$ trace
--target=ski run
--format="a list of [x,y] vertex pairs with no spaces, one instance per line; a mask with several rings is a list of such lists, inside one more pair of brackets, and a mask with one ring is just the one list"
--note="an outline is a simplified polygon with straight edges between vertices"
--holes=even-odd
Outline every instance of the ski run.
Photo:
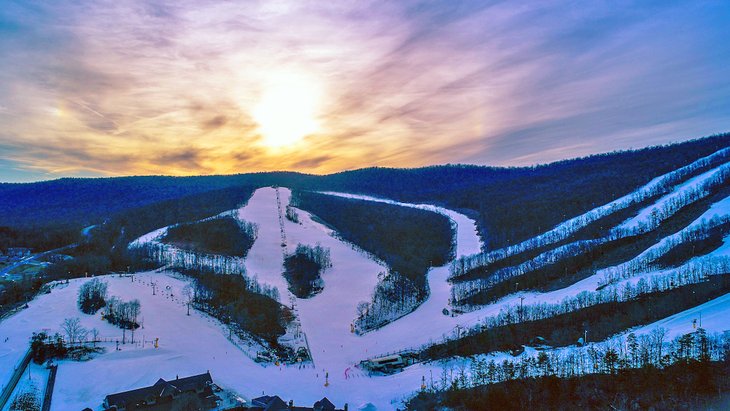
[[[181,293],[188,279],[168,270],[101,277],[109,285],[109,294],[125,300],[136,298],[141,302],[143,327],[134,332],[134,342],[116,346],[122,331],[95,315],[82,314],[75,303],[79,288],[88,278],[53,284],[50,292],[31,301],[28,308],[0,322],[0,381],[7,382],[26,352],[28,338],[37,331],[59,332],[63,319],[78,317],[85,328],[98,330],[106,351],[87,361],[60,361],[55,386],[52,410],[79,409],[89,406],[99,410],[105,395],[149,385],[159,379],[210,372],[217,384],[249,399],[265,393],[293,400],[295,404],[309,404],[326,396],[336,404],[348,403],[351,409],[394,409],[421,387],[422,382],[441,375],[445,369],[468,364],[472,359],[462,359],[413,365],[394,375],[370,376],[356,366],[364,359],[432,343],[474,326],[516,304],[554,304],[583,293],[596,293],[603,284],[621,288],[627,282],[635,284],[639,279],[672,275],[672,271],[688,269],[730,257],[730,240],[707,256],[697,257],[672,270],[652,270],[649,263],[679,241],[682,235],[706,223],[712,224],[730,219],[730,197],[715,203],[705,213],[678,232],[659,241],[628,262],[608,268],[564,288],[546,293],[524,292],[509,295],[496,302],[456,316],[444,315],[442,310],[451,308],[450,266],[434,267],[428,273],[430,297],[412,312],[376,330],[358,336],[351,329],[358,303],[369,300],[385,264],[357,247],[338,238],[337,233],[314,220],[307,212],[298,209],[299,223],[280,218],[281,207],[288,205],[292,193],[287,188],[259,188],[244,207],[221,214],[258,225],[258,236],[246,258],[222,260],[215,256],[196,257],[196,264],[217,265],[220,273],[242,272],[279,291],[281,304],[293,306],[299,331],[313,358],[307,365],[276,366],[253,362],[255,348],[230,336],[224,324],[194,309],[188,317]],[[727,164],[715,164],[728,158],[730,150],[726,149],[657,178],[632,193],[565,222],[546,233],[505,249],[483,253],[475,222],[462,214],[433,205],[405,203],[355,194],[326,192],[322,194],[423,209],[448,216],[455,230],[456,254],[471,267],[535,247],[555,243],[596,219],[656,195],[656,200],[618,227],[630,230],[650,224],[657,212],[691,192],[703,193],[708,183],[725,180]],[[323,272],[324,290],[312,298],[299,300],[289,293],[282,272],[283,254],[301,244],[329,247],[333,267]],[[682,312],[613,337],[622,338],[629,332],[646,335],[661,326],[671,337],[693,331],[693,321],[702,316],[702,326],[710,332],[726,332],[730,315],[730,294]],[[131,247],[155,243],[177,262],[191,261],[190,253],[160,242],[168,228],[160,228],[132,242]],[[32,365],[30,378],[18,386],[16,393],[31,383],[42,392],[45,384],[44,370]],[[507,353],[492,353],[480,357],[500,360],[512,357]],[[553,350],[559,352],[586,348],[568,347]],[[521,356],[536,355],[534,350],[528,349]],[[282,248],[282,223],[287,241]]]

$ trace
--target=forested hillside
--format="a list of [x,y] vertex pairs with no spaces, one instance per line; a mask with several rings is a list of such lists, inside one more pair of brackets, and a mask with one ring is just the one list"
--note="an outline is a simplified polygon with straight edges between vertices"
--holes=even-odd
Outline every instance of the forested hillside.
[[[609,373],[561,378],[554,376],[510,380],[493,384],[479,385],[471,388],[459,387],[458,383],[441,392],[435,392],[430,389],[424,390],[407,404],[409,409],[428,410],[445,408],[460,411],[480,409],[517,410],[562,410],[585,409],[605,410],[624,409],[655,409],[659,410],[682,409],[720,410],[725,408],[730,400],[730,361],[717,362],[686,360],[663,369],[652,366]],[[502,364],[495,364],[491,373],[485,373],[485,379],[491,377],[492,373],[502,373]],[[507,372],[517,372],[509,368]]]
[[183,249],[201,253],[207,253],[245,257],[256,239],[257,227],[250,223],[226,216],[197,222],[182,223],[169,228],[166,235],[162,240],[165,243],[172,244]]
[[77,258],[71,261],[54,264],[51,271],[68,272],[79,274],[86,272],[101,272],[111,270],[122,270],[139,263],[139,259],[131,257],[126,245],[139,236],[156,229],[181,222],[194,221],[221,213],[246,203],[254,191],[254,187],[234,187],[156,203],[141,207],[123,211],[91,230],[88,238],[82,239],[77,247],[69,253]]
[[453,256],[453,233],[448,218],[433,212],[381,203],[376,203],[325,195],[309,192],[296,192],[293,199],[294,205],[313,214],[335,229],[339,235],[386,262],[391,269],[416,282],[420,288],[425,284],[424,276],[429,267],[446,264]]
[[[174,291],[157,289],[178,310],[195,308],[217,318],[228,330],[228,340],[257,361],[294,364],[307,360],[330,369],[345,369],[345,381],[353,359],[361,359],[355,376],[380,389],[394,387],[388,398],[402,398],[415,387],[423,389],[412,405],[478,408],[483,401],[499,403],[502,394],[535,402],[543,382],[554,387],[546,403],[566,389],[575,394],[581,404],[619,405],[606,378],[589,374],[630,375],[654,375],[657,368],[670,372],[702,363],[704,379],[728,358],[727,316],[730,301],[730,134],[672,146],[601,155],[529,168],[495,168],[471,166],[441,166],[418,169],[366,169],[325,176],[278,173],[172,179],[161,177],[74,181],[84,214],[73,210],[73,199],[32,194],[37,187],[69,184],[69,180],[10,187],[20,196],[24,186],[31,197],[18,199],[19,209],[38,219],[0,216],[0,247],[23,246],[45,249],[71,244],[60,255],[42,256],[51,262],[33,274],[6,271],[0,300],[2,311],[18,310],[48,287],[60,294],[68,283],[49,281],[111,273],[117,285],[138,287],[137,273],[164,266],[169,276],[182,271],[196,285]],[[640,405],[698,405],[705,397],[666,398],[661,390]],[[600,401],[591,404],[585,384],[596,387]],[[164,270],[138,275],[163,278]],[[156,282],[141,283],[155,295]],[[127,194],[110,188],[118,180]],[[171,187],[170,181],[184,181],[180,188]]]
[[477,219],[487,248],[498,248],[521,241],[547,230],[555,224],[624,195],[657,176],[678,168],[730,145],[730,133],[673,145],[652,147],[631,151],[614,152],[531,167],[504,168],[451,165],[411,169],[370,168],[334,174],[317,181],[319,189],[362,193],[409,202],[429,202],[460,210]]
[[242,175],[179,177],[153,176],[108,178],[69,178],[33,183],[18,184],[0,183],[0,249],[15,245],[23,245],[39,249],[47,249],[74,241],[82,228],[114,219],[126,226],[136,226],[137,222],[129,225],[130,217],[143,219],[128,237],[133,238],[146,232],[151,225],[157,227],[206,216],[232,208],[241,201],[238,191],[250,192],[253,188],[275,184],[284,180],[296,182],[308,176],[295,173],[254,173]]
[[356,245],[388,264],[389,271],[379,274],[380,282],[374,291],[370,302],[362,302],[358,308],[358,316],[354,324],[357,332],[365,332],[381,326],[412,311],[428,297],[429,292],[426,274],[430,267],[444,265],[454,257],[454,233],[451,221],[446,216],[429,211],[390,204],[358,200],[309,192],[296,192],[293,196],[293,205],[311,213],[336,231],[343,239]]
[[410,169],[371,168],[320,176],[286,172],[192,177],[137,177],[82,179],[64,179],[28,184],[0,184],[0,228],[0,248],[19,243],[43,249],[72,238],[77,231],[88,225],[97,224],[126,211],[163,201],[230,187],[258,187],[279,185],[297,189],[342,191],[380,196],[403,201],[434,203],[461,211],[475,218],[488,248],[495,248],[515,243],[547,230],[559,222],[624,195],[657,176],[680,167],[730,145],[730,133],[677,144],[604,154],[531,167],[502,168],[465,165],[449,165]]

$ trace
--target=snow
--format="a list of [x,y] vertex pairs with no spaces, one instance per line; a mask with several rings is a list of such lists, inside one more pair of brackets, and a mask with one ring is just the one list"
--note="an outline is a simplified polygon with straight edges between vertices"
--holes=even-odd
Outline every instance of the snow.
[[138,247],[144,244],[152,242],[159,242],[167,233],[169,227],[163,227],[148,233],[136,239],[130,243],[129,247],[132,248]]
[[[714,203],[701,215],[684,228],[673,234],[663,238],[630,260],[617,265],[599,270],[592,275],[563,288],[547,292],[524,292],[508,295],[493,304],[480,308],[481,312],[497,313],[502,306],[518,304],[522,298],[525,304],[552,303],[557,303],[566,298],[575,296],[582,292],[594,292],[597,288],[625,277],[621,285],[626,281],[635,285],[640,278],[647,278],[667,274],[674,270],[656,270],[651,268],[650,263],[666,252],[675,244],[681,240],[683,234],[697,229],[701,224],[714,221],[713,225],[719,224],[730,216],[730,196]],[[644,210],[652,210],[677,197],[676,193],[685,193],[716,175],[723,166],[697,176],[678,186],[676,190],[649,206]],[[726,236],[723,245],[702,258],[730,256],[730,236]],[[558,248],[540,255],[532,261],[537,261],[562,249]],[[646,212],[643,216],[648,216],[652,212]],[[534,264],[534,262],[529,262],[522,265]]]
[[[478,322],[480,318],[498,313],[504,306],[517,304],[522,297],[525,304],[534,303],[557,303],[568,297],[572,297],[584,291],[594,291],[601,283],[602,275],[597,274],[562,289],[544,293],[519,293],[510,295],[495,303],[458,317],[456,321],[450,317],[439,315],[440,310],[445,304],[439,307],[438,303],[448,300],[441,298],[439,292],[449,290],[446,280],[448,273],[444,272],[444,276],[440,279],[441,267],[429,271],[429,281],[433,294],[429,300],[413,313],[411,318],[408,316],[373,333],[365,335],[363,339],[373,338],[379,342],[381,353],[393,350],[403,346],[403,335],[413,335],[424,336],[431,340],[435,340],[454,331],[457,325],[465,328]],[[718,168],[689,180],[677,187],[673,193],[658,200],[656,206],[661,207],[664,202],[673,200],[718,174]],[[444,213],[456,221],[449,210],[445,210],[429,205],[416,205],[359,195],[325,192],[326,194],[371,201],[378,201],[405,206],[422,208]],[[727,215],[730,210],[730,200],[725,199],[715,204],[690,226],[698,224],[704,219]],[[707,324],[707,329],[713,331],[725,331],[730,325],[726,320],[712,321],[726,315],[730,306],[719,305],[718,314],[712,315],[712,320],[703,321],[703,325]],[[406,369],[405,374],[427,375],[434,371],[441,371],[445,365],[419,364]],[[643,188],[648,191],[667,176],[661,176]],[[458,221],[459,234],[464,235],[469,230],[462,230],[467,225],[462,221]],[[425,338],[414,338],[412,346],[420,345]],[[477,253],[480,245],[476,240],[471,246]],[[664,271],[656,271],[646,274],[663,275]],[[726,241],[724,248],[730,250],[730,241]],[[463,253],[464,249],[459,248],[458,255],[470,255]],[[721,254],[722,249],[714,251],[713,255]],[[680,318],[681,322],[686,326],[687,321]],[[601,211],[608,211],[611,207],[605,207]],[[676,327],[678,333],[683,332],[680,327]],[[429,315],[418,316],[422,313]],[[691,312],[684,315],[692,315]]]
[[[25,370],[8,401],[1,411],[7,411],[9,410],[14,398],[21,393],[31,390],[35,390],[39,403],[42,404],[44,394],[48,379],[49,371],[45,366],[36,364],[32,361]],[[30,367],[30,373],[28,370]]]
[[[350,333],[350,327],[358,302],[369,299],[383,265],[356,247],[338,239],[330,229],[314,221],[308,213],[298,210],[301,225],[285,220],[285,229],[290,249],[298,243],[317,244],[330,248],[333,267],[323,273],[324,291],[310,299],[296,299],[297,312],[312,351],[315,367],[264,367],[254,362],[227,339],[227,333],[218,321],[195,311],[189,317],[179,296],[186,281],[151,272],[135,274],[133,283],[131,277],[105,276],[110,294],[124,299],[139,298],[141,303],[144,328],[136,332],[135,338],[145,340],[144,345],[123,345],[121,351],[116,351],[114,342],[103,343],[107,351],[88,362],[62,361],[59,366],[52,409],[78,409],[88,406],[98,409],[105,395],[151,384],[158,379],[210,371],[218,384],[250,398],[264,392],[293,400],[298,404],[311,404],[325,396],[341,407],[345,402],[356,408],[370,403],[379,409],[391,409],[419,388],[424,374],[441,369],[434,365],[416,366],[396,375],[369,379],[354,365],[364,358],[409,345],[419,345],[451,332],[455,325],[478,320],[475,314],[458,317],[443,316],[440,311],[447,306],[449,292],[447,267],[433,268],[429,274],[432,296],[415,311],[383,329],[360,336]],[[0,378],[7,379],[8,372],[22,356],[32,332],[45,328],[56,333],[65,317],[79,317],[86,328],[98,328],[102,337],[114,341],[121,338],[121,331],[95,316],[83,315],[76,306],[77,290],[86,279],[79,279],[56,287],[50,294],[38,296],[26,309],[0,323],[0,336],[9,337],[9,342],[0,346]],[[281,275],[283,258],[276,203],[276,189],[264,188],[257,191],[245,207],[237,211],[239,217],[259,225],[259,235],[246,260],[247,271],[262,282],[277,286],[284,296],[286,284]],[[480,246],[475,223],[464,216],[444,209],[438,209],[457,223],[457,254],[477,253]],[[139,238],[137,242],[154,241],[164,233],[164,228]],[[283,205],[291,198],[289,190],[279,189]],[[153,280],[158,282],[160,292],[153,297],[149,283]],[[324,387],[324,373],[329,373],[329,387]],[[160,346],[156,350],[151,342],[159,337]],[[80,385],[79,381],[95,381]]]
[[[111,294],[126,299],[134,297],[141,300],[144,328],[137,331],[135,338],[145,340],[145,346],[124,344],[119,352],[115,350],[115,343],[102,343],[107,351],[86,362],[60,361],[52,410],[79,409],[89,406],[98,410],[105,395],[153,384],[157,379],[196,374],[210,370],[217,384],[232,389],[250,398],[264,392],[293,400],[298,404],[311,404],[325,396],[337,404],[357,405],[371,402],[379,409],[392,409],[391,399],[397,402],[419,388],[425,367],[418,367],[391,377],[367,378],[351,364],[337,362],[350,352],[359,360],[362,348],[353,348],[356,337],[350,335],[350,341],[343,341],[341,336],[349,332],[345,323],[345,333],[326,336],[325,346],[319,346],[316,338],[309,339],[318,360],[316,369],[291,367],[261,367],[230,343],[221,324],[209,317],[194,311],[188,317],[183,303],[170,298],[170,294],[178,295],[185,282],[156,273],[139,273],[133,283],[129,277],[105,276]],[[56,332],[63,318],[78,316],[85,327],[99,329],[103,338],[121,339],[121,332],[96,316],[81,315],[74,302],[79,287],[86,279],[72,280],[67,287],[58,289],[33,301],[30,307],[0,324],[0,334],[19,344],[4,344],[0,350],[0,368],[9,371],[22,355],[28,336],[34,331],[44,327]],[[156,280],[164,291],[153,297],[149,283]],[[324,370],[329,372],[329,387],[324,387]],[[317,315],[326,322],[332,312]],[[159,337],[159,348],[155,348],[151,342]],[[349,366],[351,370],[347,379],[343,373]]]
[[542,351],[560,358],[570,354],[576,354],[582,358],[584,372],[595,372],[591,363],[591,356],[587,355],[592,348],[604,349],[609,346],[622,350],[628,335],[632,333],[637,336],[647,335],[658,329],[664,329],[664,346],[669,345],[672,340],[683,335],[694,332],[701,326],[709,334],[722,334],[730,330],[730,293],[701,305],[667,317],[650,324],[629,329],[601,341],[590,342],[584,347],[574,345],[565,347],[551,348],[540,351],[528,346],[524,346],[524,351],[519,355],[514,357],[504,352],[493,352],[481,354],[468,358],[455,357],[441,363],[442,368],[446,374],[463,370],[467,375],[471,375],[471,366],[475,361],[482,360],[486,362],[493,360],[498,364],[504,359],[515,363],[529,357],[534,358]]
[[710,333],[715,332],[721,333],[730,329],[730,293],[723,296],[716,298],[696,307],[691,308],[658,321],[635,329],[631,331],[635,334],[646,334],[658,328],[663,328],[668,331],[667,336],[670,339],[695,331],[692,323],[697,319],[697,327],[701,326]]
[[334,192],[319,192],[323,194],[368,201],[379,202],[413,208],[417,208],[442,214],[446,216],[457,225],[456,241],[457,243],[457,256],[463,256],[475,254],[480,252],[482,244],[478,236],[478,230],[476,222],[465,216],[452,210],[428,204],[416,204],[400,202],[388,199],[364,195]]
[[711,205],[711,207],[696,220],[691,224],[695,224],[703,220],[709,220],[713,218],[723,216],[730,215],[730,196],[729,196]]
[[617,229],[622,230],[633,230],[638,228],[643,224],[648,223],[653,214],[660,211],[673,201],[681,201],[682,197],[687,195],[700,188],[702,184],[720,176],[727,170],[727,164],[713,169],[692,178],[676,186],[672,192],[662,197],[653,204],[642,209],[637,215],[618,226]]
[[[725,159],[730,153],[730,148],[724,148],[710,155],[697,160],[690,164],[655,178],[643,186],[615,200],[560,223],[550,230],[517,244],[496,250],[473,254],[462,262],[468,267],[475,267],[537,247],[554,243],[569,237],[573,233],[590,223],[652,196],[665,190],[668,185],[674,183],[675,179],[682,179],[693,171],[706,166],[718,159]],[[730,165],[726,163],[714,169],[716,171],[721,168],[724,172]],[[716,175],[705,176],[708,180]]]
[[[603,278],[598,285],[605,284],[618,277],[621,273],[629,271],[640,271],[649,267],[648,265],[667,252],[677,244],[681,243],[684,235],[699,229],[702,224],[709,224],[710,228],[722,223],[730,217],[730,196],[710,205],[710,208],[684,228],[673,234],[666,236],[648,248],[632,259],[612,267],[608,267],[599,271],[595,274]],[[723,246],[707,255],[714,256],[726,256],[730,251],[730,246],[728,246],[730,237],[725,237]]]
[[[86,328],[97,328],[104,339],[105,352],[86,362],[62,361],[59,366],[52,410],[91,408],[99,409],[105,395],[152,384],[159,378],[171,378],[210,371],[216,383],[249,398],[265,393],[279,396],[300,405],[310,405],[327,395],[338,407],[348,402],[351,408],[366,407],[369,403],[377,409],[391,409],[420,388],[422,380],[439,376],[445,365],[439,363],[414,365],[395,375],[369,378],[354,365],[366,358],[410,347],[416,347],[454,333],[454,329],[473,326],[486,316],[496,314],[504,305],[518,303],[520,297],[526,297],[525,304],[533,302],[556,302],[585,290],[595,290],[599,279],[596,275],[566,288],[548,293],[521,293],[508,296],[496,303],[456,317],[442,315],[442,309],[449,307],[450,287],[448,266],[432,268],[428,274],[431,296],[413,312],[380,329],[358,336],[349,332],[358,302],[369,300],[379,272],[386,270],[384,264],[356,247],[337,238],[335,232],[312,219],[306,211],[298,210],[300,224],[284,220],[288,251],[299,243],[321,245],[330,249],[333,266],[323,273],[324,291],[310,299],[296,299],[289,294],[282,273],[283,253],[275,188],[263,188],[256,191],[246,206],[235,211],[237,217],[259,225],[258,237],[245,260],[248,275],[257,277],[259,281],[279,288],[284,305],[293,301],[313,356],[314,366],[263,366],[252,361],[246,353],[228,340],[226,328],[213,318],[194,310],[187,317],[185,306],[179,297],[186,283],[184,279],[155,272],[138,273],[133,277],[103,276],[109,284],[109,294],[125,299],[140,298],[144,327],[134,334],[145,343],[124,344],[118,352],[114,341],[121,338],[121,331],[96,316],[83,315],[76,306],[77,289],[88,279],[78,279],[56,286],[51,293],[37,297],[28,308],[0,322],[0,379],[5,382],[25,351],[31,334],[44,328],[57,333],[64,318],[79,317]],[[479,253],[481,246],[474,221],[454,211],[425,204],[408,204],[385,199],[342,193],[326,194],[419,208],[444,214],[455,223],[457,257]],[[703,312],[703,324],[709,329],[726,329],[730,296],[697,307]],[[664,320],[663,326],[681,330],[693,314],[689,311]],[[167,228],[162,228],[135,240],[140,243],[158,240]],[[715,204],[707,213],[726,213],[730,208],[730,201]],[[291,194],[288,189],[279,188],[282,207],[288,204]],[[154,279],[159,285],[157,295],[152,295],[150,283]],[[325,388],[325,373],[329,374],[329,386]],[[154,348],[154,338],[159,338],[159,348]]]
[[[474,314],[458,317],[443,316],[442,309],[449,308],[450,286],[447,280],[449,274],[448,266],[432,268],[428,273],[428,279],[430,291],[429,298],[413,312],[390,324],[378,330],[366,334],[360,338],[360,343],[377,348],[377,352],[369,351],[370,355],[403,349],[405,341],[406,346],[417,346],[450,333],[457,326],[463,327],[475,321],[479,314]],[[457,256],[467,255],[479,251],[481,246],[475,222],[462,214],[444,208],[426,204],[412,204],[368,196],[343,193],[323,192],[323,194],[368,201],[387,203],[402,206],[422,209],[443,214],[456,224],[456,252]]]

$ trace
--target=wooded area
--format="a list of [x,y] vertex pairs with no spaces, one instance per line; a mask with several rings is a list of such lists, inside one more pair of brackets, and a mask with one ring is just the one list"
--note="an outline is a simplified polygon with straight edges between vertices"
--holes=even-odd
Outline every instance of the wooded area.
[[[445,407],[458,411],[484,409],[513,410],[563,410],[588,409],[656,409],[660,410],[681,409],[724,409],[730,400],[730,357],[726,356],[722,362],[698,361],[682,361],[663,368],[648,366],[636,369],[628,369],[610,374],[592,374],[575,377],[563,378],[552,376],[510,380],[471,388],[450,388],[443,392],[436,392],[430,389],[423,391],[408,402],[408,409],[423,410],[433,410]],[[492,365],[494,372],[498,369],[502,372],[503,364]],[[508,364],[506,373],[513,372]]]
[[603,303],[533,321],[519,321],[520,313],[518,308],[516,315],[518,322],[486,329],[481,331],[477,328],[467,331],[455,338],[429,346],[422,351],[422,359],[431,360],[501,351],[520,350],[522,345],[530,345],[538,336],[547,344],[553,347],[560,347],[575,344],[587,334],[591,341],[602,341],[622,331],[639,325],[648,324],[699,305],[730,292],[730,274],[710,276],[707,281],[662,291],[646,293],[631,299]]
[[239,275],[223,275],[201,270],[182,270],[183,274],[190,277],[194,280],[193,295],[193,301],[196,308],[213,316],[230,327],[249,333],[267,342],[274,347],[278,346],[277,338],[285,333],[285,324],[292,318],[287,308],[278,302],[278,291],[262,286],[252,279]]
[[284,261],[284,276],[289,283],[289,289],[297,298],[308,298],[312,297],[323,290],[324,284],[321,278],[322,272],[332,266],[329,249],[319,246],[321,245],[311,246],[298,244],[294,253],[285,256]]
[[293,194],[292,201],[296,206],[313,214],[337,231],[338,235],[387,263],[390,268],[420,285],[424,284],[424,275],[429,267],[444,265],[453,257],[454,249],[453,239],[454,233],[449,219],[443,215],[428,211],[383,203],[358,200],[302,191],[298,191]]
[[258,228],[255,224],[238,220],[232,217],[227,216],[196,222],[182,223],[168,228],[166,236],[162,237],[162,242],[174,245],[180,248],[196,252],[223,255],[245,257],[252,246],[257,236]]

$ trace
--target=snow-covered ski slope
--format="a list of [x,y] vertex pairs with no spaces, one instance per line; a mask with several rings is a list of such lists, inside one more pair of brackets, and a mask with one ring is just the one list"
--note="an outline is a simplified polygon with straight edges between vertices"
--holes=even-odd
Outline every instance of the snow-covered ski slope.
[[[386,270],[384,263],[337,237],[336,233],[316,221],[306,211],[298,210],[300,223],[284,220],[286,250],[282,246],[276,188],[263,188],[256,191],[245,207],[227,212],[259,226],[258,237],[243,264],[248,275],[279,289],[282,303],[293,304],[311,350],[315,366],[267,367],[258,364],[228,339],[224,327],[216,320],[197,312],[185,316],[185,307],[179,299],[186,280],[161,273],[140,273],[135,278],[107,276],[110,295],[141,300],[145,327],[136,333],[146,341],[144,346],[124,346],[117,352],[114,342],[106,344],[107,352],[88,362],[63,361],[59,366],[53,409],[99,408],[105,395],[154,383],[157,379],[210,371],[217,383],[250,398],[265,392],[294,400],[296,404],[311,404],[325,395],[338,405],[349,403],[351,410],[370,402],[380,409],[393,409],[420,387],[423,378],[441,374],[443,363],[416,364],[392,376],[368,377],[354,365],[366,358],[394,351],[417,347],[453,334],[457,330],[478,325],[485,317],[498,314],[504,307],[522,302],[528,304],[555,303],[583,292],[594,292],[605,278],[604,271],[562,289],[544,293],[526,292],[509,295],[496,302],[455,317],[443,315],[441,310],[448,308],[451,289],[448,266],[432,268],[428,274],[430,297],[413,312],[379,329],[360,336],[351,333],[350,325],[355,318],[357,303],[369,300],[378,279],[378,273]],[[0,378],[4,382],[25,351],[31,333],[44,329],[56,333],[65,317],[80,317],[86,327],[99,329],[102,337],[119,338],[122,332],[95,316],[83,315],[76,306],[77,289],[86,279],[79,279],[55,288],[52,293],[40,296],[26,309],[0,323]],[[654,180],[637,191],[579,217],[566,221],[538,238],[537,243],[554,242],[597,218],[662,192],[657,202],[665,201],[672,193],[703,182],[717,173],[717,166],[692,178],[687,177],[690,172],[727,156],[730,150],[722,151]],[[321,245],[330,249],[333,267],[323,273],[324,291],[309,299],[296,299],[287,292],[287,283],[281,274],[284,252],[293,250],[297,243]],[[474,221],[454,211],[425,204],[412,204],[353,194],[325,192],[325,194],[419,208],[444,214],[454,222],[457,257],[480,255],[482,247]],[[730,327],[730,303],[725,296],[703,305],[703,324],[710,331],[722,331]],[[685,333],[688,319],[698,313],[689,310],[645,327],[661,326]],[[730,200],[725,199],[716,203],[686,229],[704,220],[730,215]],[[160,239],[166,227],[135,240],[133,246]],[[278,188],[283,207],[288,204],[291,194],[288,189]],[[161,285],[162,293],[153,297],[149,283],[153,279]],[[717,256],[729,254],[730,240],[712,253]],[[662,271],[635,272],[639,276],[662,275]],[[513,253],[534,245],[533,241],[506,252]],[[633,219],[640,225],[642,213],[651,217],[652,211],[642,212]],[[154,348],[149,342],[159,337],[160,348]],[[324,386],[327,373],[329,386]]]
[[[635,257],[629,260],[608,268],[598,270],[591,276],[560,289],[548,292],[521,292],[506,296],[496,303],[483,307],[477,311],[495,313],[495,308],[507,305],[514,305],[521,302],[526,305],[547,303],[552,304],[558,303],[567,298],[575,296],[583,292],[594,292],[601,287],[607,284],[612,284],[620,289],[624,282],[636,283],[639,278],[650,278],[654,276],[670,273],[674,270],[652,268],[651,263],[666,252],[673,246],[677,244],[683,233],[690,232],[702,224],[730,220],[730,196],[710,205],[710,208],[684,228],[677,232],[661,239]],[[714,258],[730,257],[730,236],[728,236],[721,247],[706,255],[692,259],[679,268],[689,266],[699,260],[710,261]],[[727,325],[730,329],[730,319]]]
[[[323,273],[324,291],[310,299],[295,299],[296,309],[313,355],[315,368],[281,367],[264,367],[254,362],[226,338],[226,332],[217,321],[199,313],[186,317],[184,307],[179,299],[184,281],[157,273],[137,274],[134,279],[107,276],[110,294],[126,299],[140,298],[145,328],[138,331],[148,343],[144,347],[123,346],[122,351],[116,351],[113,344],[107,344],[107,352],[88,362],[62,362],[59,368],[53,409],[64,409],[57,404],[66,404],[73,409],[91,406],[98,409],[104,395],[154,383],[160,377],[167,378],[210,370],[217,382],[250,398],[265,392],[292,399],[299,404],[311,403],[326,395],[337,404],[349,403],[351,407],[371,402],[379,409],[393,409],[404,398],[419,388],[424,371],[412,370],[385,378],[367,378],[355,365],[363,359],[378,353],[420,345],[448,334],[459,324],[465,326],[478,320],[476,312],[462,317],[444,316],[440,311],[448,306],[448,266],[434,268],[428,273],[433,297],[416,310],[383,329],[359,337],[350,332],[350,325],[356,314],[357,303],[368,299],[378,280],[377,274],[387,268],[356,247],[337,238],[330,229],[314,221],[308,213],[298,209],[300,224],[285,221],[286,236],[291,250],[297,243],[318,244],[330,248],[333,267]],[[58,287],[50,294],[38,297],[29,308],[0,323],[0,336],[9,336],[9,342],[0,347],[0,379],[21,358],[32,332],[45,329],[56,333],[65,317],[81,317],[85,327],[100,329],[102,337],[121,338],[120,331],[94,316],[83,315],[75,305],[78,287],[86,280],[80,279]],[[239,217],[259,225],[258,237],[246,260],[247,274],[280,289],[283,303],[288,304],[285,280],[281,277],[283,257],[279,228],[275,188],[264,188],[257,191],[245,207],[237,211]],[[480,245],[474,222],[458,213],[441,210],[456,222],[458,255],[478,252]],[[149,283],[154,278],[165,292],[153,297]],[[136,244],[157,239],[163,230],[137,240]],[[290,196],[289,190],[279,189],[282,203],[287,204]],[[160,338],[160,348],[154,350],[149,343],[155,338]],[[324,387],[324,374],[329,373],[329,387]],[[78,386],[80,380],[101,382]]]
[[627,229],[625,230],[635,229],[646,223],[651,218],[652,214],[658,212],[673,201],[678,201],[682,197],[701,187],[703,183],[717,177],[721,173],[728,167],[722,166],[710,170],[686,181],[678,185],[669,193],[662,197],[653,204],[643,209],[635,216],[618,226],[619,229]]
[[[702,199],[728,184],[728,172],[730,164],[726,162],[727,148],[698,162],[655,179],[645,186],[613,202],[561,223],[551,230],[514,246],[499,250],[478,254],[465,259],[466,264],[471,268],[537,247],[541,247],[567,239],[579,228],[590,222],[655,195],[657,199],[643,208],[636,214],[611,230],[612,235],[620,236],[624,233],[642,233],[653,229],[674,213],[683,212],[682,208]],[[680,272],[694,272],[700,276],[726,272],[727,259],[730,254],[730,235],[724,238],[723,245],[708,254],[692,258],[676,268],[657,268],[651,263],[692,234],[702,234],[705,230],[730,222],[730,196],[715,201],[698,217],[685,226],[651,244],[637,256],[614,266],[595,271],[593,275],[562,288],[548,292],[522,292],[510,294],[493,303],[475,309],[485,315],[494,315],[502,308],[521,304],[537,306],[548,304],[561,304],[584,293],[600,293],[601,288],[609,285],[610,289],[621,290],[626,283],[634,285],[641,279],[673,278]],[[701,305],[673,315],[661,320],[629,330],[615,338],[625,336],[630,331],[639,334],[648,333],[660,327],[666,329],[668,339],[693,331],[698,319],[708,332],[724,332],[730,330],[730,293]],[[567,246],[549,248],[533,260],[551,263],[570,255],[559,252]],[[694,176],[688,174],[701,167],[707,168]],[[716,161],[709,167],[706,160],[712,158]],[[504,353],[491,353],[498,356]]]
[[[516,245],[493,251],[473,255],[452,263],[452,277],[457,282],[456,289],[460,298],[480,292],[498,282],[502,282],[572,256],[572,252],[581,252],[580,249],[611,240],[644,233],[653,230],[665,220],[685,207],[710,195],[713,191],[726,186],[730,173],[730,165],[727,161],[728,149],[723,149],[703,159],[654,179],[648,184],[606,205],[598,207],[580,216],[572,218],[550,230]],[[643,208],[634,216],[612,228],[606,237],[572,242],[546,249],[534,258],[513,266],[501,268],[486,278],[463,281],[459,281],[457,277],[476,267],[488,265],[497,260],[537,247],[544,247],[557,241],[568,240],[577,229],[589,223],[659,193],[665,193]],[[681,238],[691,230],[707,229],[725,222],[730,216],[722,207],[716,206],[714,212],[710,210],[684,229],[652,246],[637,257],[615,267],[609,267],[598,272],[609,278],[617,273],[636,273],[647,269],[649,264],[678,243]],[[595,277],[585,279],[585,284],[595,283]],[[700,174],[692,177],[692,172]]]
[[[582,228],[599,219],[659,194],[672,192],[676,190],[676,184],[686,180],[688,176],[697,171],[721,163],[725,163],[720,166],[716,166],[715,171],[722,166],[724,170],[730,167],[726,162],[730,156],[730,148],[724,148],[710,155],[697,160],[690,164],[655,178],[638,189],[615,200],[560,223],[544,233],[516,244],[496,250],[486,250],[485,252],[472,255],[460,262],[468,267],[475,267],[535,248],[555,243],[568,238]],[[695,178],[695,183],[701,183],[706,179],[717,174],[708,172]],[[648,211],[646,217],[651,216],[651,211]],[[640,221],[647,221],[646,220],[636,220],[637,225]]]

